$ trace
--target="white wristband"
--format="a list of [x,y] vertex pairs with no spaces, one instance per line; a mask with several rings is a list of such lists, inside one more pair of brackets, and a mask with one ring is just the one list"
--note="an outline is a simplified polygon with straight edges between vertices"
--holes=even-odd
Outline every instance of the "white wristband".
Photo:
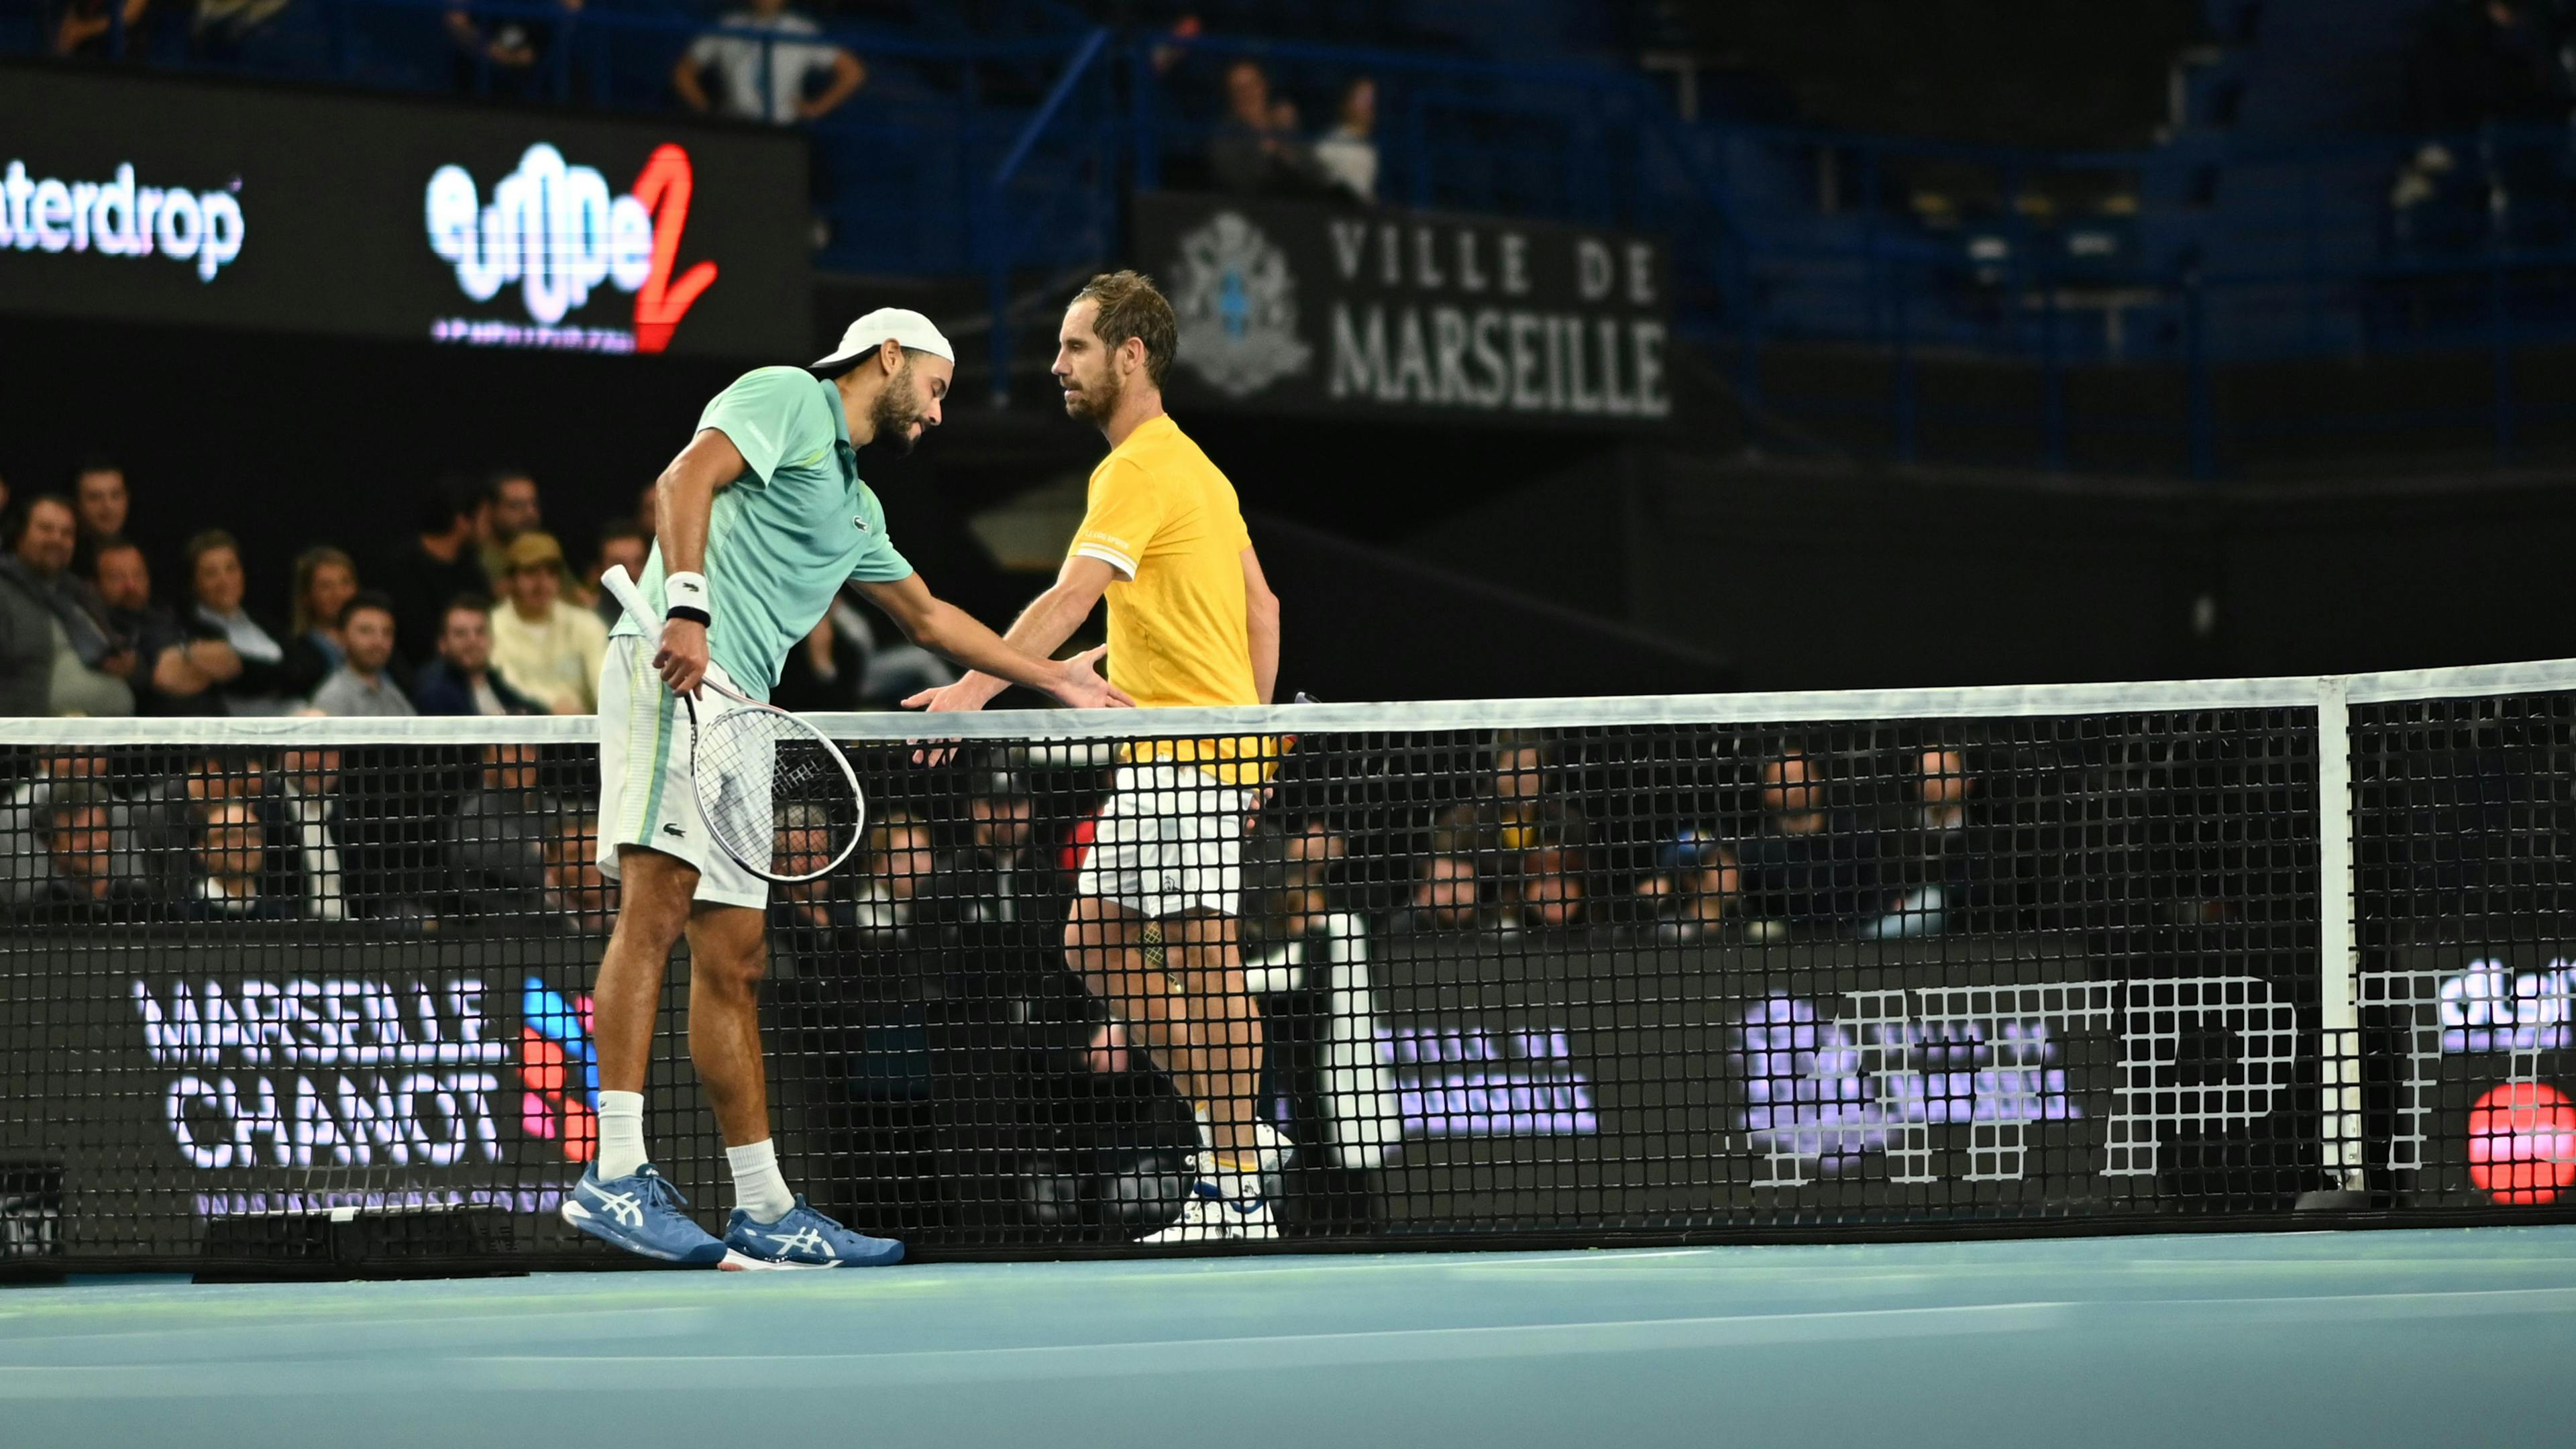
[[665,577],[665,608],[687,607],[703,611],[708,609],[708,585],[703,575],[695,572],[674,572]]

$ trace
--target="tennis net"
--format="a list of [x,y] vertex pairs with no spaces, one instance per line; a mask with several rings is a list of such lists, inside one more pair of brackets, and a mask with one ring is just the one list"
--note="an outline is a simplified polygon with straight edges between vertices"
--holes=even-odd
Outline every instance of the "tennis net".
[[[1254,1104],[1293,1149],[1267,1162],[1283,1247],[1438,1246],[2255,1225],[2293,1221],[2548,1216],[2576,1180],[2576,1109],[2564,1093],[2576,993],[2576,662],[2390,675],[2091,686],[942,717],[954,754],[923,763],[919,716],[829,716],[867,787],[872,824],[858,856],[832,878],[774,892],[761,1012],[779,1152],[790,1182],[850,1224],[952,1256],[1129,1252],[1182,1211],[1207,1129],[1142,1033],[1068,968],[1064,929],[1123,768],[1241,741],[1243,792],[1176,790],[1162,808],[1230,812],[1196,834],[1241,842],[1239,876],[1196,858],[1189,889],[1237,889],[1245,983],[1265,1036]],[[0,723],[0,1268],[345,1266],[354,1251],[430,1269],[609,1260],[554,1216],[597,1143],[589,990],[617,902],[595,864],[597,762],[588,719],[33,721]],[[703,1208],[728,1203],[723,1148],[688,1064],[685,960],[665,992],[646,1116],[656,1163]]]

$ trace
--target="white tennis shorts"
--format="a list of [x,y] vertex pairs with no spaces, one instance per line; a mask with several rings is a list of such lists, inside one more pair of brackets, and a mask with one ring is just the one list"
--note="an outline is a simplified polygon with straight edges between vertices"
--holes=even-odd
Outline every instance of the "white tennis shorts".
[[1238,913],[1244,831],[1253,806],[1250,790],[1225,784],[1193,765],[1145,763],[1119,767],[1079,877],[1077,890],[1159,920],[1199,909],[1233,917]]
[[[598,866],[611,881],[619,878],[618,848],[627,845],[648,848],[688,862],[700,872],[693,898],[697,902],[765,909],[769,883],[740,866],[710,836],[703,823],[692,774],[686,709],[651,667],[652,648],[640,636],[611,637],[599,680],[600,780]],[[708,675],[730,685],[730,677],[710,660]]]

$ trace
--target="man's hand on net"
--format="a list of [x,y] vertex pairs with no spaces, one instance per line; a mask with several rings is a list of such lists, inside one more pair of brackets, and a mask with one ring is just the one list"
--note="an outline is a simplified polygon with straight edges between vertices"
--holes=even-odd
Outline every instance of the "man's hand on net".
[[1062,662],[1060,681],[1049,688],[1049,692],[1068,706],[1077,708],[1134,707],[1136,702],[1097,671],[1098,661],[1107,653],[1107,646],[1102,644]]
[[708,653],[706,626],[693,620],[675,619],[666,622],[653,663],[664,683],[675,693],[690,694],[697,690],[707,671]]
[[[901,701],[902,707],[921,709],[928,713],[949,712],[972,712],[979,709],[997,693],[977,676],[971,674],[945,686],[918,692]],[[916,749],[912,757],[913,764],[934,767],[945,763],[957,752],[949,745],[930,745]]]

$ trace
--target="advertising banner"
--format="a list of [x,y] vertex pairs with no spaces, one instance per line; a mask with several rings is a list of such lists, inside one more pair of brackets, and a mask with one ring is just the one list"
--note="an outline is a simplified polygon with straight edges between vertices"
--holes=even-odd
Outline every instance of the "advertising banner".
[[1627,234],[1504,218],[1341,208],[1315,203],[1142,192],[1134,198],[1134,259],[1167,291],[1178,313],[1181,338],[1168,388],[1175,399],[1247,411],[1452,420],[1462,417],[1626,430],[1661,427],[1671,417],[1669,255],[1663,241]]
[[793,135],[69,69],[11,68],[0,86],[0,312],[410,339],[462,346],[772,358],[797,354],[809,339],[809,219],[803,140]]
[[221,944],[158,940],[147,950],[89,935],[48,943],[51,989],[0,1021],[13,1105],[0,1157],[52,1166],[70,1252],[119,1248],[170,1251],[197,1241],[209,1221],[236,1215],[467,1206],[549,1217],[595,1151],[596,1060],[591,1041],[586,961],[596,945],[574,938],[431,944],[349,940],[335,949],[274,950],[246,931]]
[[2289,990],[2248,974],[2114,975],[2070,939],[2036,937],[1620,951],[1527,950],[1499,980],[1490,949],[1420,937],[1386,942],[1373,969],[1382,992],[1377,1033],[1403,1119],[1402,1141],[1382,1176],[1387,1217],[1412,1226],[1542,1227],[1588,1221],[1666,1228],[1807,1209],[1863,1218],[1921,1211],[2153,1211],[2191,1148],[2263,1131],[2313,1106],[2314,1032],[2301,1032]]
[[2576,1186],[2576,946],[2523,943],[2401,951],[2386,969],[2366,971],[2361,981],[2366,1039],[2390,1065],[2395,1113],[2385,1161],[2410,1202],[2423,1205],[2535,1207],[2563,1204]]

